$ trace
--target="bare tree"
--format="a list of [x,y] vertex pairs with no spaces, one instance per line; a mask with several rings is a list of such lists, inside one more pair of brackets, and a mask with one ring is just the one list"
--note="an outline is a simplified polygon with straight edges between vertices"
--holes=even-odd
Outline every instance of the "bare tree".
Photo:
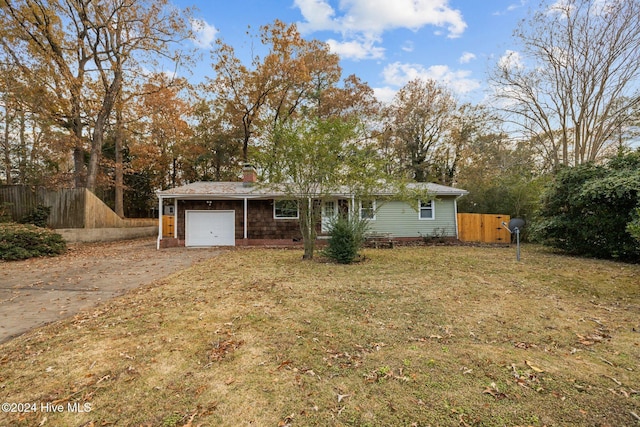
[[638,79],[640,75],[640,26],[638,22],[640,3],[636,0],[563,0],[559,1],[543,0],[537,12],[529,19],[522,22],[513,35],[523,48],[518,52],[511,51],[500,60],[492,76],[500,106],[531,140],[537,141],[548,162],[555,166],[560,164],[575,165],[598,159],[609,145],[616,144],[621,122],[626,122],[628,113],[640,102]]

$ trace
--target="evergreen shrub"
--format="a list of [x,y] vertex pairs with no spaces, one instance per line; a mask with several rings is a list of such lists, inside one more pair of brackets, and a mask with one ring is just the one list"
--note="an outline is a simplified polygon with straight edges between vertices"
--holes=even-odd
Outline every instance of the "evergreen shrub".
[[0,223],[0,260],[12,261],[45,256],[54,256],[63,253],[66,249],[66,244],[62,236],[50,230],[26,224],[4,223]]
[[42,205],[38,205],[32,212],[24,217],[20,222],[24,224],[31,224],[43,228],[47,226],[47,220],[49,216],[51,211],[51,207],[46,206]]
[[341,264],[349,264],[355,261],[364,242],[366,233],[368,228],[368,221],[352,217],[341,215],[336,218],[330,226],[329,236],[330,236],[327,246],[322,253],[329,258]]

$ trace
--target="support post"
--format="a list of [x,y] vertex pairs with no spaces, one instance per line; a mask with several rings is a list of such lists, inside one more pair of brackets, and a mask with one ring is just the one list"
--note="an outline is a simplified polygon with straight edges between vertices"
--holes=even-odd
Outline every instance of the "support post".
[[244,227],[243,234],[244,232],[243,237],[245,240],[248,239],[248,223],[247,225],[248,217],[248,200],[245,196],[244,201],[244,210],[243,208],[244,213],[243,220]]
[[176,240],[178,237],[178,199],[174,197],[174,222],[173,226],[174,236],[173,236]]
[[162,196],[158,196],[159,204],[159,208],[158,210],[159,214],[158,229],[157,246],[157,250],[161,249],[160,248],[160,242],[162,238],[163,223],[162,218],[163,220],[163,200]]

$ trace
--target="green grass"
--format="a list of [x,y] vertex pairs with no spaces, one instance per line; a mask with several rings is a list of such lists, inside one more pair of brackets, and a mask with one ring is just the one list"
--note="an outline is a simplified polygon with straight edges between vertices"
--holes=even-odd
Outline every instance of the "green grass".
[[640,396],[640,266],[559,256],[526,245],[519,264],[510,248],[424,247],[365,251],[365,261],[352,265],[302,261],[300,250],[235,250],[65,321],[36,330],[1,346],[0,397],[7,402],[90,403],[89,413],[0,413],[0,425],[37,425],[46,417],[46,426],[86,425],[221,426],[251,425],[268,426],[598,426],[638,425]]

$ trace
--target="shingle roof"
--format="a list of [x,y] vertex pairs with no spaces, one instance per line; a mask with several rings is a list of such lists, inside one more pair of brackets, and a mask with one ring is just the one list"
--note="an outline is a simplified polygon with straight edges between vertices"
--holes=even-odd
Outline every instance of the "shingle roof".
[[458,188],[443,185],[434,183],[410,183],[407,188],[412,189],[422,190],[426,189],[430,193],[441,196],[448,195],[456,196],[460,196],[468,194],[468,191]]
[[[167,198],[190,198],[195,199],[204,197],[213,199],[218,198],[258,198],[281,197],[286,195],[286,193],[263,185],[257,185],[247,186],[242,182],[209,182],[201,181],[170,189],[157,192],[158,197]],[[437,196],[461,196],[469,193],[465,190],[433,183],[411,183],[406,186],[411,190],[426,191]],[[352,193],[346,188],[334,193],[337,196],[345,196]],[[394,195],[393,190],[382,190],[375,193],[379,195]]]
[[195,196],[209,196],[232,197],[262,197],[270,195],[274,195],[274,192],[264,187],[255,185],[251,186],[247,186],[240,182],[220,182],[200,181],[175,188],[157,192],[156,195],[164,197],[182,197],[187,198]]

